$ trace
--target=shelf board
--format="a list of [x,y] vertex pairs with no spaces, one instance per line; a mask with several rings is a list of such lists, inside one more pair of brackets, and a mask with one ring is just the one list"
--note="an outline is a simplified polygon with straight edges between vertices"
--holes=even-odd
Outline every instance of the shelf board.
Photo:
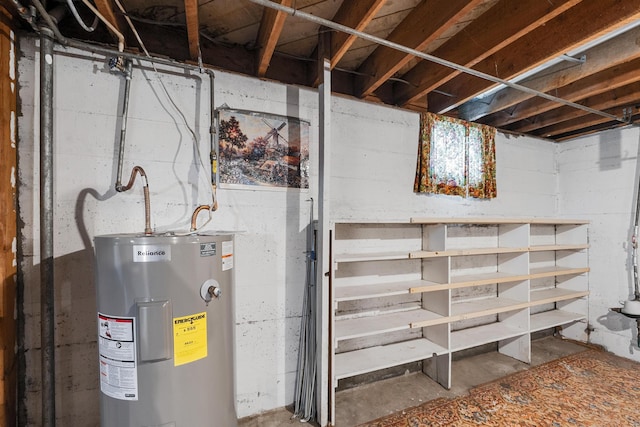
[[497,272],[471,275],[457,276],[452,277],[451,283],[446,284],[440,283],[430,283],[429,285],[422,287],[412,287],[410,290],[411,293],[418,293],[431,291],[452,289],[491,284],[511,282],[526,280],[529,278],[529,274],[519,275],[509,273]]
[[530,316],[530,331],[534,332],[577,321],[582,320],[587,317],[583,314],[574,313],[561,310],[551,310],[545,312],[537,313]]
[[488,298],[462,302],[456,303],[452,303],[451,310],[450,322],[474,318],[494,314],[527,308],[530,303],[501,297]]
[[552,245],[535,245],[529,247],[529,251],[533,252],[546,251],[550,251],[573,250],[580,250],[589,248],[589,244],[574,244]]
[[413,251],[409,253],[409,258],[433,258],[451,256],[487,255],[493,254],[512,253],[523,253],[528,251],[528,247],[491,247],[487,248],[454,249],[438,251]]
[[574,274],[581,274],[589,271],[589,267],[581,268],[573,268],[553,266],[551,267],[544,267],[535,269],[531,269],[530,274],[519,274],[500,272],[496,272],[472,275],[457,276],[451,277],[451,284],[430,282],[423,286],[411,287],[410,293],[419,293],[439,290],[443,290],[491,284],[515,282],[524,280]]
[[551,267],[546,267],[530,268],[530,279],[535,279],[540,278],[567,275],[576,274],[574,275],[585,273],[590,271],[590,268],[586,267],[580,268],[574,268],[558,266],[549,266]]
[[440,286],[443,284],[422,280],[413,280],[409,281],[363,285],[337,286],[334,288],[335,294],[335,300],[339,302],[389,296],[406,294],[410,293],[410,290],[415,288],[428,289],[433,286]]
[[409,329],[412,323],[417,322],[425,323],[425,326],[437,324],[446,323],[446,318],[435,313],[422,309],[409,310],[356,318],[342,319],[336,316],[335,325],[335,338],[337,341],[408,329]]
[[552,289],[535,290],[531,291],[530,294],[531,306],[539,305],[571,299],[580,298],[589,295],[589,291],[578,291],[561,288],[550,288]]
[[480,217],[459,218],[424,218],[416,217],[410,219],[410,222],[416,224],[476,224],[489,225],[493,224],[497,225],[504,224],[530,224],[553,225],[577,225],[588,224],[589,220],[577,219],[556,219],[534,218],[484,218]]
[[503,322],[497,322],[489,324],[451,332],[451,351],[457,351],[478,346],[484,344],[527,334],[529,332],[508,325]]
[[365,349],[336,354],[335,357],[335,377],[337,380],[349,377],[395,366],[416,361],[430,358],[434,353],[439,355],[447,353],[446,349],[426,339],[422,338],[413,340],[381,346],[370,347]]
[[372,261],[395,260],[409,259],[409,251],[405,252],[384,252],[372,253],[336,254],[333,261],[340,263],[349,262]]

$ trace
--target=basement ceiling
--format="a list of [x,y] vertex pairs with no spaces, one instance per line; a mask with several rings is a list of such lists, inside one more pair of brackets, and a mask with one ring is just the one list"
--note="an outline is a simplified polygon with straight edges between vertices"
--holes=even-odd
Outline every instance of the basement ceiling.
[[[332,69],[332,89],[334,93],[419,111],[428,111],[494,126],[504,131],[527,134],[559,141],[631,123],[640,117],[640,0],[276,0],[94,0],[93,5],[125,35],[126,50],[139,51],[140,47],[125,18],[129,18],[151,54],[226,70],[291,84],[313,87],[318,85],[318,58],[329,58]],[[94,32],[85,32],[69,12],[57,23],[63,36],[91,42],[115,44],[115,38],[102,23]],[[75,1],[76,9],[87,24],[91,23],[93,14],[82,1]],[[362,32],[366,36],[357,36],[337,30],[335,23]],[[385,40],[410,49],[410,53],[379,44]],[[50,1],[45,4],[47,10],[69,6],[64,2]],[[30,2],[0,0],[10,7],[29,6]],[[442,65],[447,60],[453,67]],[[126,12],[119,10],[118,1]]]

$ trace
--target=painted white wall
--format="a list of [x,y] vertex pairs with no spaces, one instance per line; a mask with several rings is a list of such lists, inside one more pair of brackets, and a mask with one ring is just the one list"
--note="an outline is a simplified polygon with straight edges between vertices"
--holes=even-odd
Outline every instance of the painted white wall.
[[[99,409],[92,237],[117,232],[140,232],[143,227],[142,189],[139,183],[125,195],[114,192],[122,78],[108,73],[103,58],[75,50],[61,50],[55,56],[54,92],[56,335],[57,414],[61,425],[96,425]],[[217,71],[215,86],[215,105],[299,117],[311,122],[311,190],[276,191],[248,189],[221,189],[218,194],[220,207],[210,229],[238,231],[235,257],[237,406],[240,418],[290,404],[293,400],[298,340],[305,275],[306,228],[309,220],[310,197],[316,198],[317,178],[318,115],[317,92]],[[407,219],[412,216],[556,216],[558,207],[556,149],[553,144],[532,138],[497,136],[497,161],[498,197],[490,202],[441,196],[415,195],[412,191],[417,152],[418,114],[336,96],[332,101],[331,219]],[[167,102],[151,69],[134,68],[125,157],[125,177],[135,163],[144,167],[150,179],[153,227],[157,230],[186,230],[193,207],[209,201],[207,179],[195,162],[189,132]],[[28,425],[38,425],[40,418],[38,152],[38,51],[33,39],[22,39],[19,66],[21,114],[19,121],[20,203],[25,300]],[[202,156],[208,157],[208,79],[176,69],[161,73],[163,80],[199,137]]]
[[631,240],[633,233],[634,215],[640,168],[640,130],[636,126],[602,132],[598,134],[558,144],[559,192],[560,212],[567,217],[582,217],[590,220],[589,233],[590,242],[589,257],[590,274],[589,323],[593,329],[589,340],[618,355],[640,361],[640,351],[637,346],[637,330],[636,321],[610,311],[611,307],[620,307],[622,302],[633,296],[633,270]]

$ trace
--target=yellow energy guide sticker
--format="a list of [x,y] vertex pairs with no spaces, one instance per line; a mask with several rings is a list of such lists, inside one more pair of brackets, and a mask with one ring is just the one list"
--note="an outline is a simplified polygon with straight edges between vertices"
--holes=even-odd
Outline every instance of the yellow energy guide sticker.
[[174,345],[174,366],[178,366],[189,363],[207,357],[207,329],[206,312],[179,317],[173,319]]

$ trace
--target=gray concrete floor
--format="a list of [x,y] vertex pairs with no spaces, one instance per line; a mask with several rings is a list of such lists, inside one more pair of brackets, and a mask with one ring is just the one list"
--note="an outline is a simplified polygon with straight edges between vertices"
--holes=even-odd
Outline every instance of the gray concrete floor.
[[[530,367],[531,366],[496,352],[489,352],[460,359],[452,363],[452,388],[447,390],[425,375],[418,373],[412,373],[402,376],[383,380],[338,392],[336,396],[336,427],[351,427],[441,397],[451,398],[468,393],[469,389]],[[584,346],[576,343],[549,336],[532,341],[532,367],[558,358],[584,350]],[[240,420],[239,427],[269,427],[313,425],[308,423],[302,424],[297,420],[293,420],[291,411],[284,408]]]

